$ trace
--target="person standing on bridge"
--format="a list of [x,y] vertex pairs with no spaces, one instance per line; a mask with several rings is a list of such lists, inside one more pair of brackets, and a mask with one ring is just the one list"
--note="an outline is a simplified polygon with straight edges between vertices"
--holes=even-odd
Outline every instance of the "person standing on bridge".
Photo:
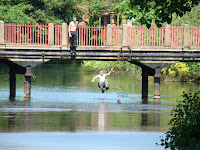
[[[104,72],[102,69],[99,74],[100,75],[95,76],[92,80],[93,83],[95,79],[98,78],[99,78],[98,86],[101,90],[103,94],[106,89],[107,91],[109,89],[108,84],[108,80],[104,78],[109,75],[110,75],[114,68],[112,67],[110,72],[108,74],[104,74]],[[103,89],[105,88],[105,90]]]
[[76,51],[77,39],[77,30],[78,22],[76,17],[73,17],[73,22],[72,20],[69,24],[69,30],[70,44],[70,49],[71,55],[76,55]]

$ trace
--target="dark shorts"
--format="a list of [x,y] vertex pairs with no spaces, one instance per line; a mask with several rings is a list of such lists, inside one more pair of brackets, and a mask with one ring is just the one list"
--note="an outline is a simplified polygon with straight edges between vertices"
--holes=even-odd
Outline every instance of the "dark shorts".
[[106,78],[105,82],[98,82],[98,87],[102,89],[103,88],[104,88],[108,86],[108,80]]

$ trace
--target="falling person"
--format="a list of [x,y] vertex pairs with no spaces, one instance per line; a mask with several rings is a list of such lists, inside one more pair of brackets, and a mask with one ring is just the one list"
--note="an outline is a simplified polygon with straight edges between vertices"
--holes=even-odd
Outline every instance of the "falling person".
[[103,94],[104,92],[104,91],[109,89],[108,84],[108,80],[104,78],[109,75],[110,75],[114,68],[112,67],[110,72],[108,74],[104,74],[104,72],[102,69],[99,74],[100,75],[95,76],[92,80],[93,83],[95,79],[98,78],[99,78],[98,86],[101,90]]

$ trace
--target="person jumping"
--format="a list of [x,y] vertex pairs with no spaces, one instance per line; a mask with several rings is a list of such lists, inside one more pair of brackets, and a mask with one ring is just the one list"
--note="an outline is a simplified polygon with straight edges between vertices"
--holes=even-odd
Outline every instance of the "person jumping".
[[[107,91],[109,89],[108,84],[108,80],[104,78],[108,75],[110,75],[114,68],[112,67],[110,72],[108,74],[104,74],[104,72],[102,69],[99,74],[100,75],[95,76],[92,80],[93,83],[95,79],[98,78],[99,78],[98,86],[101,90],[103,94],[106,89]],[[105,90],[103,89],[105,88]]]

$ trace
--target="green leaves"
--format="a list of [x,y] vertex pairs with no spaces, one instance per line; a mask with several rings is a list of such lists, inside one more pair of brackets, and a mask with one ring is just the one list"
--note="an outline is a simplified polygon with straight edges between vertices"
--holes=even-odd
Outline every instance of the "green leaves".
[[0,5],[0,20],[2,20],[7,23],[34,23],[32,24],[36,23],[36,22],[33,17],[31,17],[27,14],[26,13],[27,11],[31,11],[33,9],[32,5],[18,4],[19,5],[12,6],[8,5],[4,6],[5,5]]
[[[170,0],[166,0],[162,1],[158,0],[150,0],[140,1],[130,0],[130,8],[141,13],[142,16],[138,19],[140,22],[150,28],[152,21],[156,20],[155,22],[158,27],[162,26],[160,25],[166,22],[169,24],[171,23],[172,19],[172,14],[175,13],[179,16],[182,16],[186,13],[184,12],[190,11],[193,7],[199,3],[199,0],[183,0],[185,1],[177,0],[173,0],[175,1]],[[146,21],[143,20],[146,19]],[[135,17],[137,16],[132,16]]]
[[53,1],[45,0],[21,0],[15,1],[1,1],[0,4],[0,20],[2,20],[6,22],[7,23],[20,23],[24,24],[28,23],[29,24],[33,24],[37,23],[44,24],[52,23],[56,24],[60,24],[63,22],[69,23],[72,19],[72,18],[75,14],[80,21],[81,19],[83,10],[77,5],[76,0],[51,0]]
[[199,79],[200,77],[200,63],[196,62],[178,62],[180,63],[176,63],[170,66],[163,69],[162,70],[163,75],[167,77],[165,78],[170,78],[171,80],[182,81],[194,81]]
[[198,93],[183,93],[182,98],[183,96],[184,100],[178,103],[178,104],[172,111],[173,117],[170,121],[170,123],[169,123],[172,127],[166,134],[165,138],[161,140],[161,145],[166,147],[165,148],[175,149],[188,150],[190,149],[195,150],[199,150],[200,148],[200,121],[200,92],[196,92]]
[[110,71],[111,67],[112,67],[116,68],[114,70],[118,72],[136,73],[141,73],[141,69],[140,67],[133,64],[128,63],[130,62],[120,61],[115,61],[117,62],[113,61],[114,62],[108,61],[83,61],[83,66],[86,67],[90,67],[96,70],[97,71],[102,70],[106,70],[107,72]]

